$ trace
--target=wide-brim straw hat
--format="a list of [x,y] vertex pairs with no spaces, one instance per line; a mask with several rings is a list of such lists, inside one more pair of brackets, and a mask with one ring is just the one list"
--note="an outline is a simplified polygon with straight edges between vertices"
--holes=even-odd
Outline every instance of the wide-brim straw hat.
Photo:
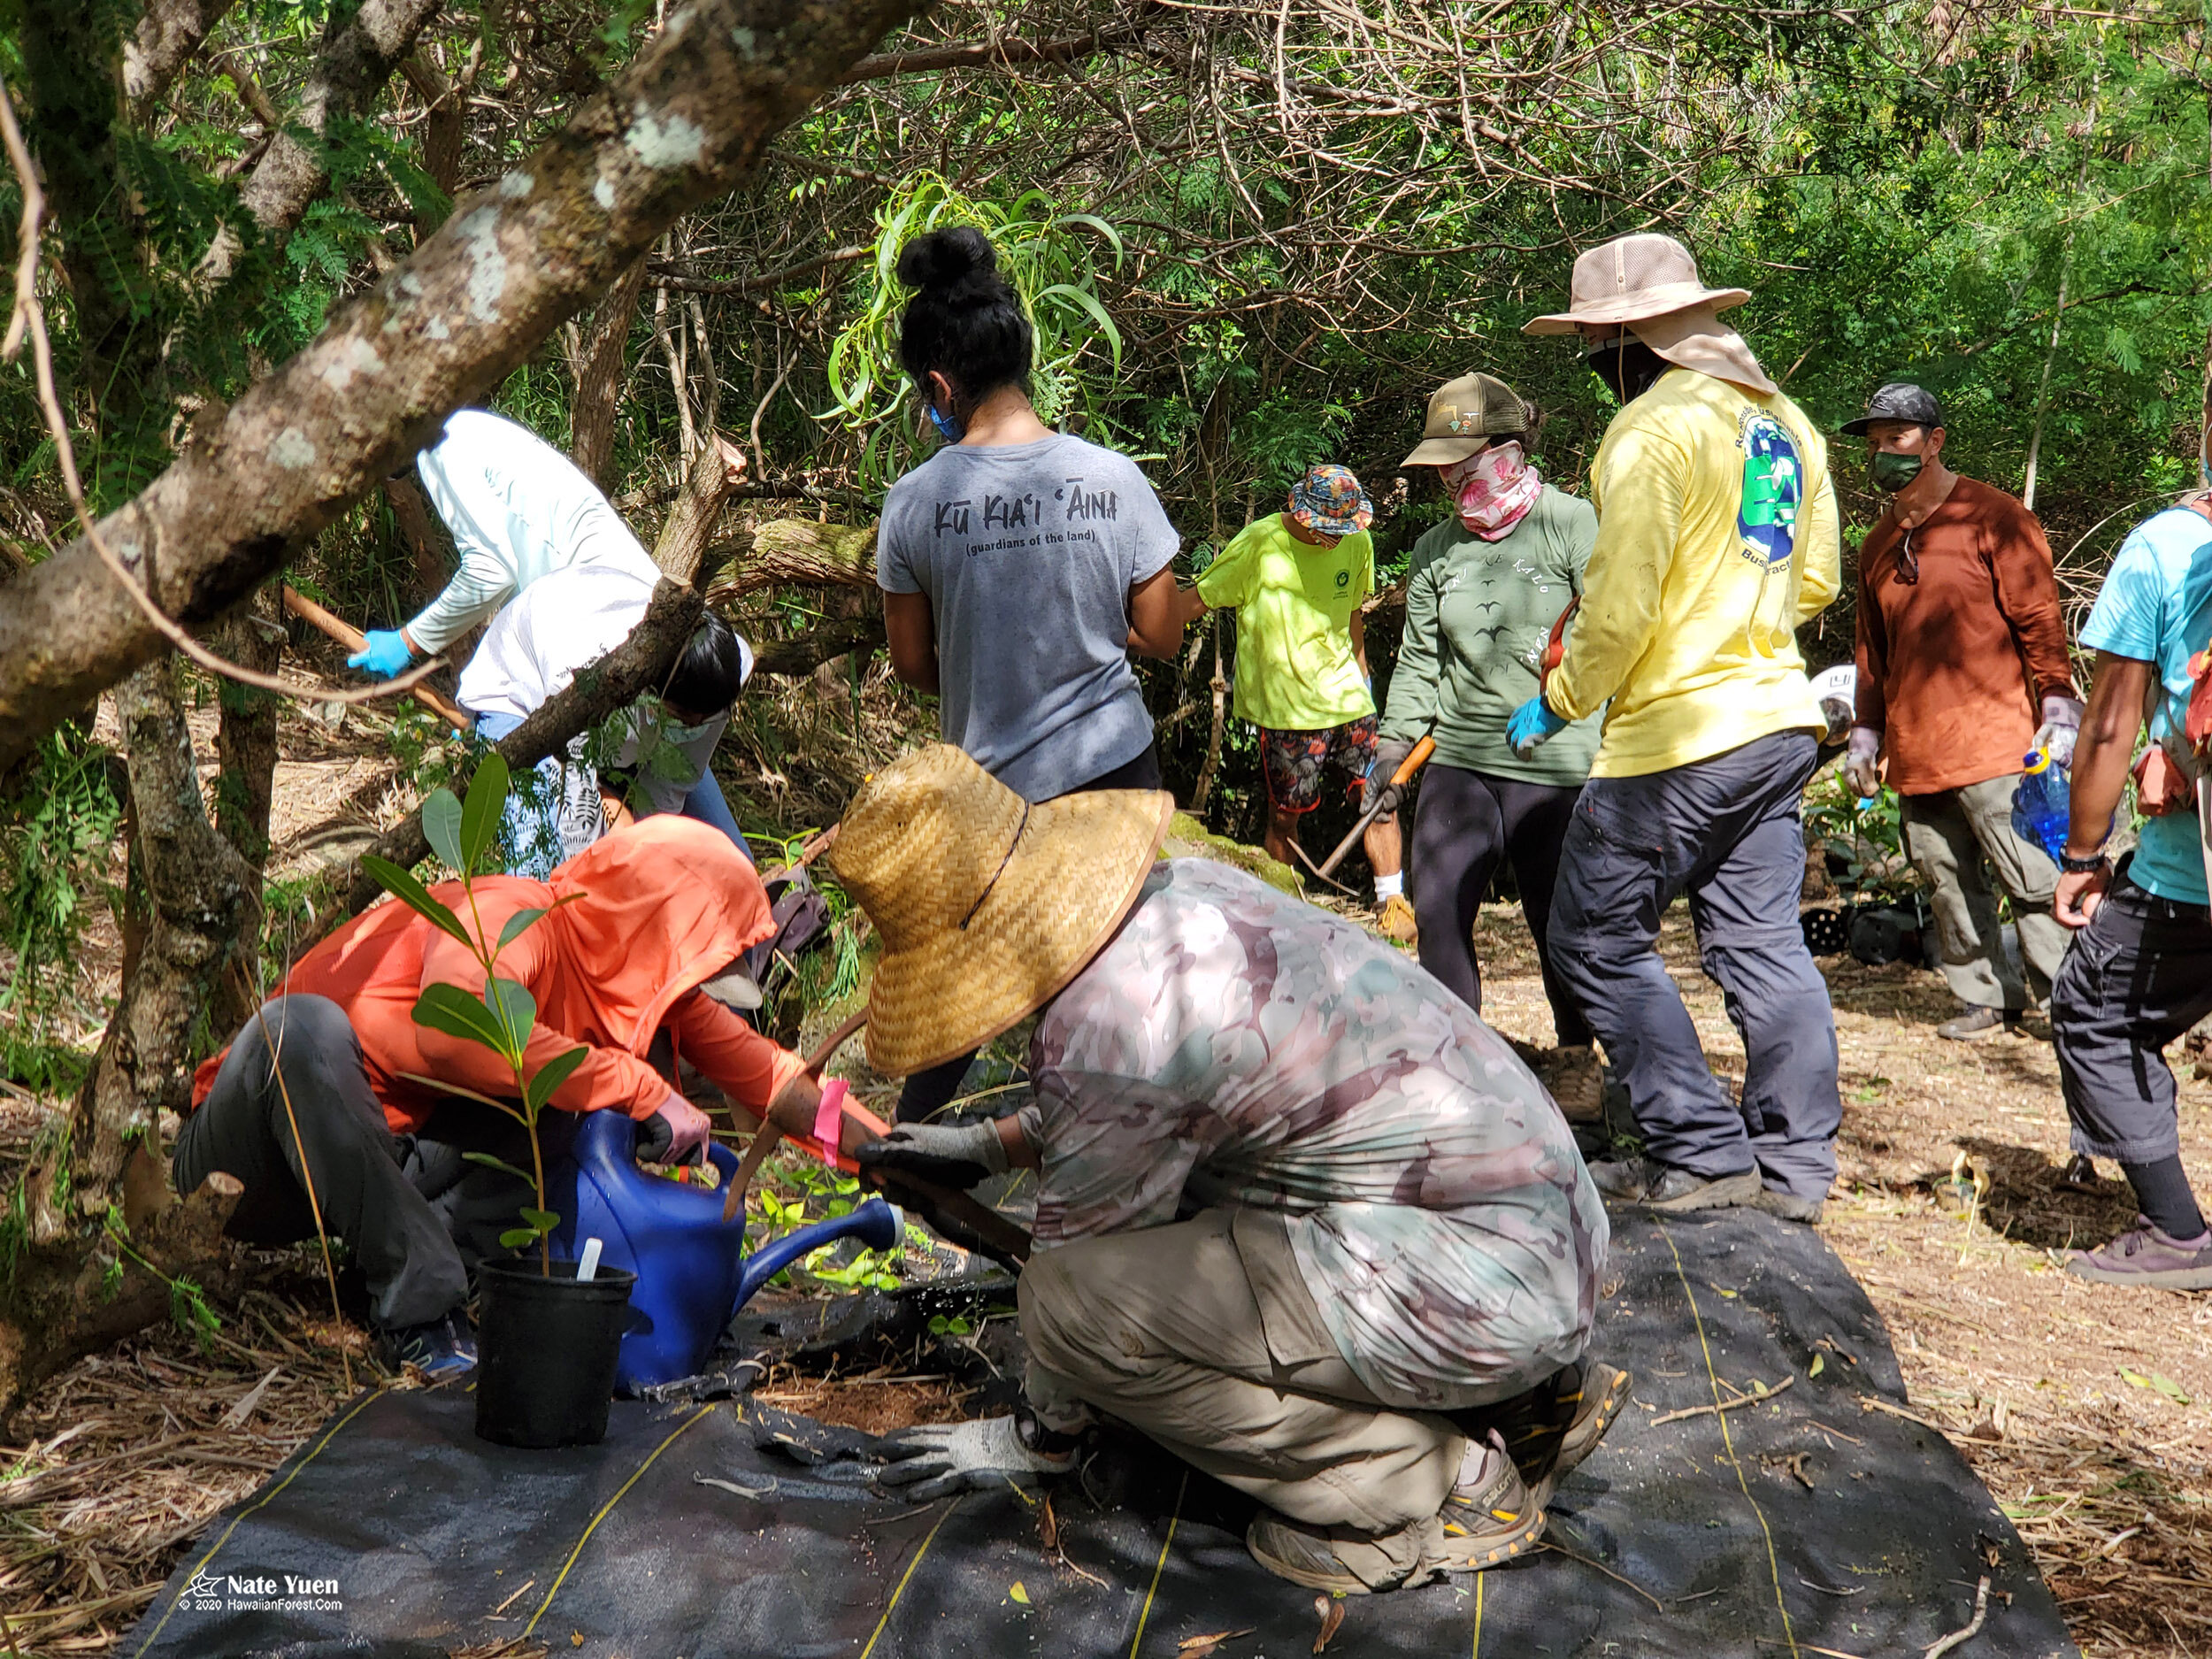
[[1752,296],[1747,289],[1707,288],[1700,278],[1694,258],[1682,243],[1666,235],[1645,233],[1617,238],[1581,255],[1573,265],[1569,310],[1537,318],[1524,326],[1525,334],[1542,335],[1574,334],[1582,324],[1630,323],[1697,306],[1709,306],[1717,311],[1746,303]]
[[1152,867],[1174,809],[1173,796],[1161,791],[1100,789],[1030,804],[956,748],[940,744],[907,756],[872,778],[853,800],[829,857],[837,879],[866,913],[884,947],[870,987],[866,1048],[871,1065],[889,1076],[907,1075],[972,1050],[1037,1010],[1066,986],[1120,926]]

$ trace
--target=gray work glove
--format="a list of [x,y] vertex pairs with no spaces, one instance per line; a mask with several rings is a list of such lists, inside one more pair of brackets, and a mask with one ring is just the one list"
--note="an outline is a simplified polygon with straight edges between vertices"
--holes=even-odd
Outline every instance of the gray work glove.
[[985,1119],[963,1125],[900,1124],[880,1139],[860,1147],[854,1155],[864,1173],[893,1182],[902,1176],[944,1188],[964,1191],[1010,1166],[995,1119]]
[[1395,812],[1402,800],[1402,789],[1391,785],[1390,780],[1409,756],[1415,745],[1412,740],[1385,738],[1378,741],[1375,757],[1365,777],[1364,803],[1378,806],[1378,817]]
[[1025,1411],[1014,1416],[911,1428],[887,1438],[882,1446],[889,1460],[878,1477],[878,1483],[916,1502],[927,1502],[967,1491],[995,1490],[1004,1485],[1034,1486],[1046,1476],[1065,1473],[1074,1466],[1078,1438],[1051,1433]]
[[2055,764],[2070,768],[2085,704],[2070,696],[2047,695],[2041,701],[2041,725],[2035,734],[2032,747],[2047,750]]
[[1844,765],[1844,775],[1850,787],[1863,799],[1878,796],[1882,786],[1877,765],[1882,736],[1880,729],[1856,725],[1851,729]]

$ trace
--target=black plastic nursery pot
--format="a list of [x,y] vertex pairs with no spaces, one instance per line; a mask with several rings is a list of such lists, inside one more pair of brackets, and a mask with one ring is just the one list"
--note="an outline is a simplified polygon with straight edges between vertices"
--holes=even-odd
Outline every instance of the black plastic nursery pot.
[[598,1444],[606,1433],[620,1340],[626,1327],[634,1273],[603,1265],[591,1281],[577,1281],[575,1263],[554,1261],[547,1276],[534,1256],[513,1261],[484,1263],[480,1270],[479,1364],[477,1371],[475,1432],[480,1439],[511,1447],[541,1448]]

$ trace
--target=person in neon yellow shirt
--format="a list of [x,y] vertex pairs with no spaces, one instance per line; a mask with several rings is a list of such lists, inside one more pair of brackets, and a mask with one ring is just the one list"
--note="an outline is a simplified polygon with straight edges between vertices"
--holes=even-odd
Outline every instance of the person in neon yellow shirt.
[[[1797,920],[1804,859],[1801,800],[1826,723],[1794,640],[1795,629],[1831,603],[1841,585],[1838,515],[1821,436],[1716,313],[1750,298],[1747,290],[1706,288],[1686,248],[1648,233],[1616,239],[1577,259],[1569,311],[1527,324],[1528,333],[1582,334],[1592,366],[1623,404],[1600,446],[1590,494],[1601,524],[1561,662],[1509,722],[1508,739],[1524,755],[1571,722],[1605,708],[1602,738],[1563,849],[1549,933],[1552,955],[1626,1087],[1645,1150],[1593,1166],[1593,1178],[1608,1195],[1667,1211],[1747,1204],[1795,1220],[1816,1220],[1835,1173],[1834,1138],[1840,1118],[1832,1009]],[[1711,1073],[1682,998],[1653,949],[1663,911],[1686,893],[1706,972],[1720,983],[1747,1051],[1740,1105]]]
[[[1237,611],[1234,711],[1258,727],[1271,810],[1263,844],[1271,857],[1297,866],[1299,820],[1320,803],[1325,769],[1333,765],[1363,783],[1375,758],[1377,722],[1360,606],[1375,589],[1371,502],[1348,468],[1317,465],[1291,490],[1285,511],[1258,520],[1234,537],[1183,597],[1186,623],[1213,608]],[[1410,942],[1415,924],[1402,889],[1401,833],[1394,814],[1379,814],[1363,836],[1386,933]]]

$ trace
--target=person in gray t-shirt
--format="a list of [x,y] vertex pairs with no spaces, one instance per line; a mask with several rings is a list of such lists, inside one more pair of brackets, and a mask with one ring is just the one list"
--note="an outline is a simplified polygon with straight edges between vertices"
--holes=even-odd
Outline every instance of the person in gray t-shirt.
[[1126,457],[1043,426],[1027,398],[1032,332],[986,238],[965,227],[928,234],[902,250],[899,276],[919,289],[904,317],[899,352],[946,444],[892,487],[879,524],[878,565],[893,666],[905,683],[940,695],[942,736],[1033,803],[1090,787],[1159,787],[1151,720],[1128,660],[1129,649],[1172,657],[1181,636],[1170,565],[1179,541],[1142,473]]

